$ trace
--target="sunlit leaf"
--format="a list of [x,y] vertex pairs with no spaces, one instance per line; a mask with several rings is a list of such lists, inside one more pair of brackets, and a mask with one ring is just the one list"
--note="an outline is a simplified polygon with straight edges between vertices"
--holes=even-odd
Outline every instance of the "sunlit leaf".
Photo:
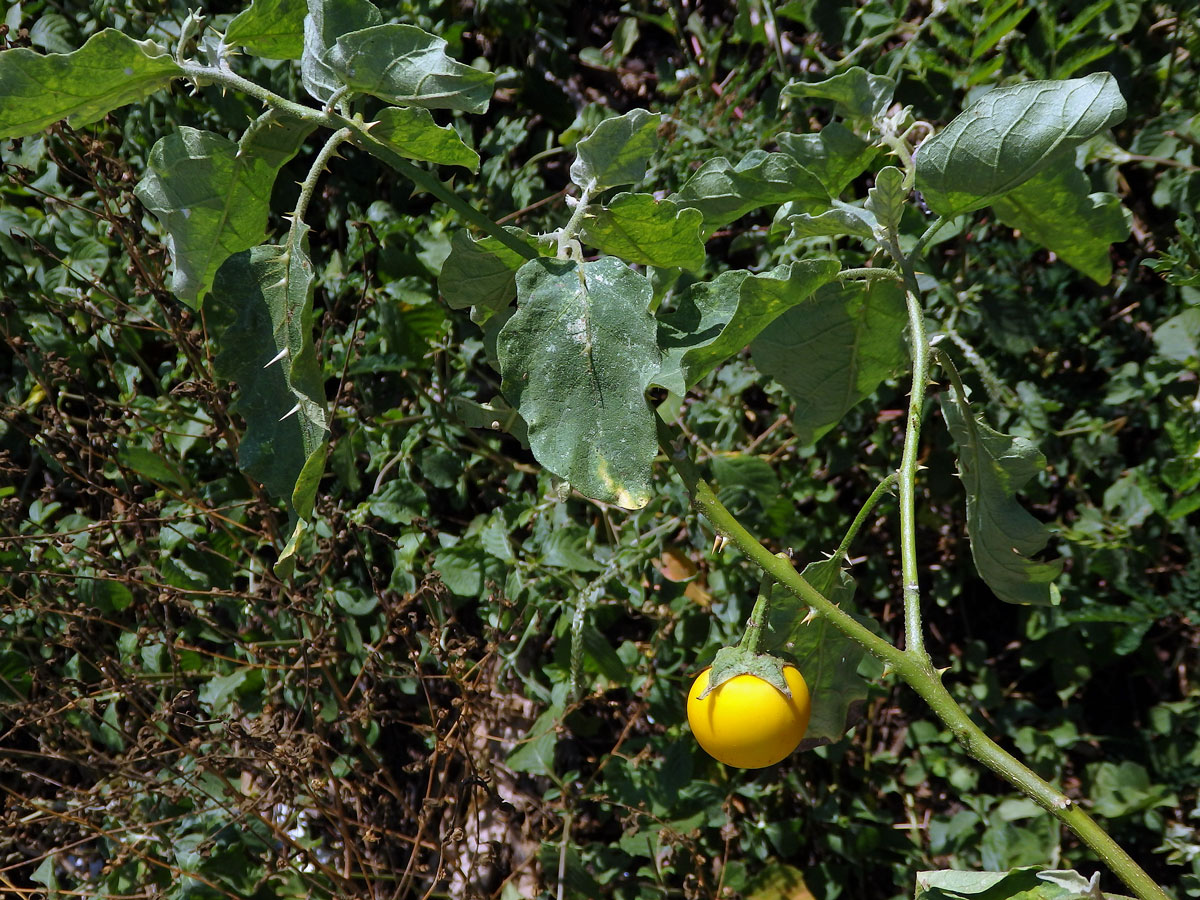
[[875,239],[878,223],[875,217],[869,210],[836,201],[834,207],[816,215],[802,214],[787,216],[786,223],[791,226],[791,237],[796,238],[820,236],[840,236],[844,235]]
[[593,192],[641,181],[645,174],[647,160],[658,147],[657,129],[662,116],[635,108],[627,114],[603,120],[589,136],[578,142],[576,149],[577,157],[570,170],[571,179],[576,184]]
[[372,137],[384,142],[399,155],[409,159],[447,165],[459,165],[475,173],[479,166],[479,155],[467,146],[451,126],[438,126],[428,109],[419,107],[388,107],[372,116],[376,121],[370,132]]
[[[443,264],[439,278],[439,290],[449,306],[454,309],[474,308],[495,312],[507,306],[516,296],[516,273],[528,259],[489,235],[477,241],[464,231],[455,233],[451,239],[451,250]],[[536,251],[536,244],[532,236],[514,226],[507,226],[507,231],[527,242]]]
[[821,81],[808,83],[792,82],[785,86],[781,94],[782,99],[801,98],[816,98],[835,101],[837,111],[844,116],[869,120],[878,119],[891,104],[896,84],[895,79],[868,73],[865,69],[855,66],[843,73]]
[[709,233],[759,207],[793,201],[816,209],[828,204],[829,196],[819,179],[787,154],[753,150],[735,166],[723,157],[713,158],[700,167],[678,192],[669,198],[680,205],[698,209],[703,213],[705,233]]
[[620,257],[630,263],[668,268],[675,267],[697,269],[704,263],[705,251],[700,231],[703,217],[698,210],[679,206],[668,200],[656,200],[651,194],[633,193],[619,193],[585,219],[583,237],[585,241],[605,253]]
[[827,125],[815,134],[802,134],[784,133],[777,135],[776,140],[781,150],[790,155],[800,164],[819,179],[831,197],[837,197],[848,187],[851,182],[868,168],[879,152],[877,148],[867,142],[839,123],[834,122]]
[[325,57],[341,36],[382,24],[382,13],[368,0],[308,0],[308,12],[304,21],[304,47],[301,59],[301,71],[304,88],[317,100],[325,103],[343,84],[341,78],[327,62]]
[[877,173],[875,184],[870,190],[864,208],[871,213],[882,228],[889,232],[897,232],[909,192],[903,185],[903,173],[895,166],[886,166]]
[[250,5],[230,21],[225,33],[225,43],[230,46],[242,46],[252,54],[272,59],[300,59],[303,53],[304,41],[304,21],[307,11],[307,4],[302,0],[254,0]]

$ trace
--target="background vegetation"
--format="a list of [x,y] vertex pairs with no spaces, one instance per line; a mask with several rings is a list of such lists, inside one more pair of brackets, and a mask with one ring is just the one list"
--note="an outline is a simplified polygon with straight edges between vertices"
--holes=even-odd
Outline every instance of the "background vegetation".
[[[351,148],[310,204],[318,313],[317,346],[333,416],[331,459],[296,575],[281,583],[271,569],[288,532],[286,512],[236,466],[244,423],[215,367],[208,322],[173,299],[160,227],[132,195],[156,138],[182,124],[238,137],[259,104],[209,87],[188,95],[178,87],[78,131],[65,126],[1,147],[0,393],[0,884],[13,893],[102,897],[397,897],[832,898],[906,896],[922,868],[1099,867],[1053,820],[959,753],[952,736],[870,661],[871,691],[851,735],[756,773],[722,768],[688,737],[682,694],[699,666],[741,630],[759,577],[733,549],[717,551],[677,481],[636,514],[569,495],[478,408],[499,393],[478,326],[439,299],[437,278],[459,220]],[[1117,192],[1133,214],[1133,237],[1113,248],[1114,280],[1101,287],[984,215],[932,252],[942,285],[930,319],[973,365],[966,377],[997,427],[1035,440],[1050,464],[1025,497],[1059,533],[1061,606],[1025,609],[998,603],[972,573],[952,447],[942,428],[926,432],[920,502],[929,650],[959,697],[1000,741],[1081,802],[1177,897],[1200,897],[1200,389],[1199,28],[1196,6],[1121,0],[1028,3],[614,2],[382,2],[383,14],[447,38],[449,55],[499,73],[490,113],[457,124],[484,159],[480,176],[455,178],[462,198],[535,232],[562,225],[572,145],[604,117],[639,106],[666,114],[669,134],[646,182],[669,192],[714,151],[737,157],[784,131],[820,127],[822,108],[778,102],[782,84],[860,66],[898,78],[897,100],[942,125],[982,86],[1112,71],[1131,110],[1115,134],[1085,147],[1099,189]],[[744,360],[722,367],[684,399],[682,421],[729,506],[773,546],[806,563],[833,549],[870,490],[896,466],[907,384],[890,382],[811,447],[798,442],[787,423],[792,401]],[[7,8],[7,43],[64,53],[104,26],[172,45],[188,10],[183,2],[33,2]],[[860,604],[894,637],[902,630],[894,508],[884,503],[853,552]],[[761,213],[713,235],[708,251],[728,264],[762,269],[798,252]],[[247,60],[247,74],[287,96],[302,95],[294,66]],[[315,145],[278,179],[273,209],[291,210]],[[572,681],[572,617],[584,616],[581,682]],[[219,28],[240,5],[211,3],[205,11]]]

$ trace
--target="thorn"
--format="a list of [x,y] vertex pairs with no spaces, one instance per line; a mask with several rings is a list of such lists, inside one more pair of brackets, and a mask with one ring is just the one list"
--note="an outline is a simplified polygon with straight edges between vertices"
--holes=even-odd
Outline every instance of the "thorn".
[[298,402],[291,410],[279,419],[280,423],[298,412],[301,408]]
[[811,607],[808,612],[802,621],[801,625],[806,625],[810,623],[817,618],[818,618],[818,614],[816,610]]
[[935,670],[938,676],[941,677],[947,672],[951,670],[951,666],[947,666],[939,668]]
[[369,133],[371,129],[372,129],[381,123],[378,120],[370,122],[364,122],[360,127],[365,131]]
[[712,555],[718,555],[728,543],[728,539],[724,536],[719,534],[715,537]]
[[261,368],[266,369],[273,364],[287,357],[289,353],[289,349],[285,346],[269,361]]

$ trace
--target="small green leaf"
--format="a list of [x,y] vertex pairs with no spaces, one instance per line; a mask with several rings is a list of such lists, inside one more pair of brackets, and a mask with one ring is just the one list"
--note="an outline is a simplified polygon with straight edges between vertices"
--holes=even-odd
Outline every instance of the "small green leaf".
[[1031,558],[1045,547],[1050,537],[1049,530],[1019,505],[1015,493],[1045,466],[1045,459],[1035,446],[1023,438],[1006,435],[992,429],[977,418],[964,398],[952,388],[939,398],[944,419],[958,447],[960,476],[967,494],[967,525],[972,554],[979,575],[998,597],[1006,602],[1046,606],[1058,603],[1058,592],[1052,581],[1061,573],[1062,562],[1043,563]]
[[549,775],[554,773],[554,757],[557,744],[557,728],[564,714],[564,706],[561,700],[554,703],[543,712],[533,724],[528,733],[509,756],[506,762],[508,767],[514,771],[535,775]]
[[780,383],[796,403],[792,425],[802,446],[813,443],[830,430],[852,407],[875,391],[882,380],[906,361],[903,337],[907,321],[903,290],[895,281],[833,283],[820,288],[809,301],[788,311],[750,345],[754,366]]
[[657,130],[662,116],[639,109],[634,109],[628,113],[602,121],[588,137],[578,142],[576,149],[577,157],[570,170],[572,182],[593,193],[612,187],[639,182],[644,177],[647,161],[658,147]]
[[723,157],[712,159],[700,167],[680,190],[669,198],[680,205],[698,209],[704,214],[704,230],[707,234],[759,207],[793,201],[821,209],[829,204],[829,196],[819,179],[787,154],[753,150],[735,166]]
[[807,237],[847,235],[870,239],[875,239],[878,223],[874,215],[867,209],[834,201],[834,207],[817,215],[801,214],[788,216],[786,220],[791,227],[790,239]]
[[95,34],[79,49],[71,53],[42,55],[26,48],[13,48],[0,53],[0,140],[34,134],[62,119],[69,118],[75,127],[93,122],[112,110],[137,101],[169,85],[172,79],[183,75],[182,70],[164,49],[152,41],[136,41],[115,29],[106,29]]
[[154,483],[172,485],[176,487],[187,487],[187,481],[176,468],[164,459],[161,453],[157,453],[146,447],[136,446],[123,446],[117,450],[117,459],[121,464]]
[[382,13],[368,0],[308,0],[308,12],[304,20],[304,47],[301,59],[302,83],[311,96],[324,103],[343,85],[339,75],[330,67],[325,57],[341,36],[382,24]]
[[879,152],[877,148],[867,142],[839,123],[832,122],[814,134],[781,133],[776,138],[779,147],[820,180],[831,197],[836,198],[848,187],[850,183],[870,166]]
[[409,159],[447,165],[459,165],[473,172],[479,171],[479,155],[466,145],[452,126],[438,126],[427,109],[420,107],[388,107],[375,115],[376,122],[370,130],[371,136],[386,143],[399,155]]
[[[812,713],[803,746],[810,747],[840,741],[857,719],[868,690],[867,682],[856,674],[864,649],[834,628],[824,616],[818,616],[806,622],[808,607],[785,588],[777,584],[772,587],[769,624],[760,647],[765,652],[782,654],[792,659],[805,678],[812,700]],[[851,608],[856,587],[854,581],[840,564],[831,559],[809,564],[800,574],[826,598],[844,609]]]
[[706,374],[740,351],[786,311],[808,299],[819,287],[836,277],[840,267],[835,259],[814,258],[801,260],[758,275],[742,270],[726,271],[711,281],[692,285],[680,296],[676,309],[662,316],[658,328],[659,346],[663,353],[663,364],[653,381],[681,396]]
[[585,241],[604,253],[620,257],[630,263],[667,268],[677,267],[694,270],[702,267],[705,257],[704,243],[700,233],[703,216],[698,210],[680,207],[669,200],[657,200],[649,193],[620,193],[585,219],[583,236]]
[[300,59],[303,53],[304,41],[304,21],[308,6],[303,0],[252,0],[251,4],[234,18],[227,27],[224,40],[228,46],[241,46],[254,55],[272,59]]
[[865,69],[856,66],[845,72],[822,81],[809,83],[791,82],[782,90],[781,99],[816,97],[835,101],[837,112],[844,116],[872,121],[881,117],[891,104],[896,82],[892,78],[870,74]]
[[504,394],[528,424],[531,450],[540,463],[588,497],[632,509],[644,507],[651,497],[651,467],[658,448],[654,417],[643,394],[660,365],[654,318],[646,311],[652,295],[649,281],[610,256],[591,262],[540,259],[527,262],[517,274],[518,308],[499,333],[498,352]]
[[[491,236],[475,241],[466,231],[455,232],[451,240],[451,251],[443,263],[439,279],[439,290],[449,306],[454,309],[475,308],[495,312],[507,306],[516,296],[516,272],[528,260]],[[537,249],[534,237],[514,226],[506,226],[507,231],[528,243],[533,249]]]
[[220,135],[187,127],[158,141],[151,152],[148,172],[134,190],[138,199],[164,224],[174,265],[171,289],[189,308],[198,308],[211,286],[214,275],[228,257],[259,244],[266,236],[271,190],[279,169],[299,151],[300,147],[315,126],[268,111],[254,121],[237,144]]
[[866,210],[872,213],[879,225],[889,233],[897,233],[909,192],[903,185],[904,176],[900,170],[893,166],[886,166],[877,173],[874,186],[870,190],[865,205]]
[[454,109],[474,113],[485,113],[490,102],[495,75],[454,61],[445,54],[446,41],[412,25],[384,24],[341,35],[324,59],[344,84],[356,91],[370,94],[390,103],[438,109]]
[[922,144],[916,155],[916,186],[931,209],[942,216],[954,216],[986,206],[1023,184],[1055,160],[1056,156],[1124,120],[1127,107],[1112,75],[1098,72],[1085,78],[1062,81],[1035,81],[994,89],[966,109],[939,133]]
[[1200,308],[1192,307],[1166,320],[1155,329],[1152,335],[1158,354],[1167,359],[1185,366],[1200,362]]
[[1108,193],[1089,193],[1089,181],[1074,163],[1074,154],[1066,152],[1032,178],[994,202],[995,211],[1002,221],[1032,241],[1052,251],[1065,262],[1102,285],[1111,279],[1110,245],[1128,238],[1131,226],[1119,198]]

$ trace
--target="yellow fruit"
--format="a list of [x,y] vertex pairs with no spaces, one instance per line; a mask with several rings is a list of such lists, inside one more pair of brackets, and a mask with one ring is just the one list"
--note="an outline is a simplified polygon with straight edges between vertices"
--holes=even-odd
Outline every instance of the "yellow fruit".
[[711,669],[706,669],[697,676],[688,694],[687,714],[694,735],[704,750],[722,763],[743,768],[760,768],[776,764],[794,751],[805,735],[811,713],[811,700],[807,686],[800,672],[794,666],[784,666],[784,677],[792,693],[790,699],[766,681],[749,674],[738,675],[726,681],[701,700],[700,696],[707,688]]

